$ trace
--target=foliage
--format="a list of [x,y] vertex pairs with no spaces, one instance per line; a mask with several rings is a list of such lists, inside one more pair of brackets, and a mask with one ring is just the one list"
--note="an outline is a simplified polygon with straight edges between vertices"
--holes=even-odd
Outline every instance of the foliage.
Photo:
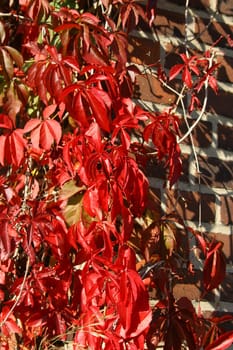
[[[167,76],[159,64],[157,75],[161,82],[167,86],[181,73],[182,92],[178,93],[177,104],[161,112],[145,111],[133,101],[134,82],[132,78],[141,73],[138,68],[128,64],[128,34],[143,21],[152,27],[156,10],[156,1],[149,1],[146,10],[135,0],[68,1],[20,0],[18,6],[11,0],[1,14],[0,33],[1,98],[0,103],[0,188],[0,249],[1,349],[46,349],[60,341],[67,342],[72,341],[74,349],[143,349],[146,341],[149,349],[155,349],[160,340],[165,342],[164,349],[181,349],[185,343],[191,349],[226,349],[233,338],[232,332],[222,334],[221,325],[226,319],[205,319],[197,313],[188,298],[174,299],[172,291],[174,282],[189,266],[188,232],[196,237],[204,258],[203,291],[209,292],[221,283],[225,275],[225,261],[222,251],[222,244],[186,227],[178,216],[162,216],[155,203],[148,179],[146,164],[153,157],[163,164],[171,187],[178,179],[182,169],[178,138],[180,118],[176,111],[185,94],[191,94],[189,111],[198,110],[203,103],[199,93],[209,85],[217,94],[217,86],[214,74],[217,64],[210,51],[199,57],[180,53],[181,63],[173,66]],[[156,290],[159,300],[153,309],[149,306],[148,286]],[[139,264],[135,256],[141,257]]]

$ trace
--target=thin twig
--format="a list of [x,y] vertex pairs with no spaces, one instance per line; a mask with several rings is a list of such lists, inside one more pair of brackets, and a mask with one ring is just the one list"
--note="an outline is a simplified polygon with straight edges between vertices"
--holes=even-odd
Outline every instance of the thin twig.
[[[191,146],[195,161],[196,170],[198,178],[199,193],[200,193],[201,179],[201,175],[199,163],[196,150],[194,143],[192,132],[190,132],[189,136],[190,138]],[[188,41],[188,14],[189,0],[186,0],[185,11],[185,46],[186,56],[188,57],[189,54],[187,45]],[[201,199],[199,199],[198,206],[198,227],[200,228],[202,224],[202,204]],[[188,130],[189,132],[191,128],[188,122],[187,114],[186,114],[183,101],[182,99],[181,103],[183,108],[184,114],[184,119]],[[207,81],[205,85],[205,105],[207,102],[208,94],[207,96],[208,82],[208,78],[207,76]],[[187,99],[191,96],[187,95]],[[204,107],[202,115],[203,114],[205,109]],[[200,116],[201,120],[202,116]]]
[[188,44],[188,18],[189,4],[189,0],[186,0],[185,9],[185,48],[186,56],[189,57],[188,47],[187,42]]
[[17,19],[24,20],[32,22],[32,19],[31,18],[20,15],[17,14],[12,12],[8,13],[0,12],[0,17],[13,17]]
[[[183,137],[178,140],[178,143],[180,143],[184,141],[191,133],[196,126],[202,118],[206,110],[207,103],[208,99],[208,90],[209,78],[207,75],[205,82],[204,81],[204,86],[205,94],[203,103],[202,108],[200,114],[193,124],[189,129],[185,135],[183,135]],[[213,55],[212,55],[209,60],[209,70],[212,66],[213,62]]]
[[0,322],[0,327],[1,327],[5,324],[12,313],[20,300],[21,297],[24,289],[27,277],[29,270],[30,264],[30,260],[29,255],[27,259],[26,267],[22,283],[20,289],[19,293],[16,298],[14,303],[10,309],[1,323]]
[[202,118],[206,110],[207,103],[208,97],[208,77],[205,82],[205,95],[202,108],[200,113],[198,117],[193,124],[185,134],[185,135],[178,140],[178,143],[182,143],[192,132],[193,130],[197,125]]
[[[27,201],[30,194],[30,187],[31,173],[32,159],[33,158],[29,157],[26,171],[25,178],[24,194],[21,207],[20,214],[25,214],[28,208],[27,205]],[[1,328],[6,322],[14,310],[21,298],[26,281],[30,265],[30,259],[28,255],[26,266],[22,283],[20,289],[19,293],[16,298],[14,303],[8,312],[3,320],[0,324]],[[21,228],[21,225],[19,225],[18,230],[22,229]],[[30,240],[28,241],[31,241],[31,237]]]

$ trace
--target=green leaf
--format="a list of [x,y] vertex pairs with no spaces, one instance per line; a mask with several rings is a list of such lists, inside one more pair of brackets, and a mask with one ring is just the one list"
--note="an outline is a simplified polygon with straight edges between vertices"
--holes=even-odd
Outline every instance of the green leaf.
[[85,190],[85,186],[77,186],[75,181],[73,180],[69,180],[71,181],[66,182],[63,186],[60,192],[60,197],[62,200],[66,200],[78,193],[84,190]]
[[75,195],[69,198],[68,202],[64,209],[63,213],[65,218],[66,223],[70,226],[76,223],[81,220],[84,211],[83,206],[83,194],[78,193],[78,194]]

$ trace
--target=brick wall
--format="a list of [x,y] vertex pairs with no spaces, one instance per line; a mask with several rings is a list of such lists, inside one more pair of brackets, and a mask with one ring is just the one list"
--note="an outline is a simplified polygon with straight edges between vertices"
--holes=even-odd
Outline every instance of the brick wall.
[[[233,270],[231,266],[233,262],[233,84],[233,49],[228,45],[227,40],[223,38],[216,47],[217,58],[221,66],[218,71],[217,76],[219,83],[219,93],[217,97],[210,89],[208,96],[208,104],[206,112],[202,120],[194,130],[193,137],[201,174],[197,174],[192,147],[188,138],[181,144],[183,155],[183,174],[178,184],[172,189],[164,188],[164,170],[154,164],[150,165],[151,182],[162,202],[163,209],[167,212],[176,210],[181,214],[188,224],[212,235],[224,242],[224,251],[228,261],[228,275],[222,295],[223,300],[233,301],[228,296],[233,293],[232,278]],[[194,52],[206,51],[222,34],[225,38],[229,34],[233,37],[233,0],[190,0],[188,14],[186,11],[186,20],[189,24],[185,28],[185,0],[176,0],[170,1],[158,0],[157,16],[154,22],[156,31],[152,34],[143,24],[133,33],[129,44],[131,49],[131,60],[140,66],[147,65],[152,65],[160,59],[168,70],[174,63],[178,63],[176,53],[184,46],[185,31],[186,29],[186,37],[190,40],[189,45]],[[176,98],[174,94],[162,87],[153,74],[153,67],[150,73],[141,75],[137,80],[135,96],[144,106],[153,110],[159,109],[174,102]],[[180,125],[183,133],[187,131],[185,125]],[[175,83],[179,86],[179,80]]]

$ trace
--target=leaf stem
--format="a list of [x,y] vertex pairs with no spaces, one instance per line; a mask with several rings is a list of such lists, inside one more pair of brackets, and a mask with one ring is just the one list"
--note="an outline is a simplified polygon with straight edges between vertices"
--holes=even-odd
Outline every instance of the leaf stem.
[[26,267],[22,283],[20,289],[19,293],[16,298],[14,303],[8,312],[3,320],[0,324],[0,328],[1,327],[5,324],[12,313],[20,300],[20,299],[22,295],[23,291],[26,281],[30,265],[30,260],[29,255],[27,259]]

